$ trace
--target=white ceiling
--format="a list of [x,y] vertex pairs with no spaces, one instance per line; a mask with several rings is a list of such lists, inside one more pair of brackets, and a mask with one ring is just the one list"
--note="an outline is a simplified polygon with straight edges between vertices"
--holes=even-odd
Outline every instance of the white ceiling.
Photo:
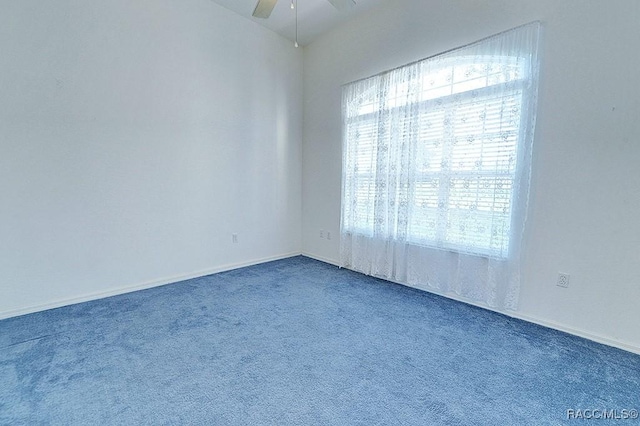
[[[356,6],[346,12],[339,12],[326,0],[298,0],[298,43],[303,46],[312,42],[319,36],[340,24],[364,12],[386,0],[356,0]],[[211,0],[216,3],[279,34],[293,42],[295,38],[295,12],[290,8],[291,0],[279,0],[268,20],[251,17],[258,0]]]

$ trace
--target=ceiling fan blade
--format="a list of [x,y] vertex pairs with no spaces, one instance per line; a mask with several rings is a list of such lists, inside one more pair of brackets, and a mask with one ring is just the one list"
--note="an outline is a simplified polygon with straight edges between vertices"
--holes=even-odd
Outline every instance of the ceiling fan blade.
[[351,9],[356,4],[354,0],[328,0],[334,7],[340,11],[345,11]]
[[254,17],[265,19],[269,17],[275,6],[278,0],[258,0],[258,1],[252,15]]

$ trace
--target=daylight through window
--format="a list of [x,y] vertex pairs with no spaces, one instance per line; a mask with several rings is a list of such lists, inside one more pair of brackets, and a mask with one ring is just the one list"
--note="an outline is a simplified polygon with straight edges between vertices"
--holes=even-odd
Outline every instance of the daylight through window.
[[419,62],[345,86],[343,101],[344,140],[342,232],[388,240],[401,240],[411,244],[497,258],[506,258],[509,252],[511,224],[514,205],[514,183],[518,174],[521,142],[526,135],[522,130],[522,121],[531,120],[525,101],[531,87],[530,52],[502,50],[499,54],[470,54],[453,52]]

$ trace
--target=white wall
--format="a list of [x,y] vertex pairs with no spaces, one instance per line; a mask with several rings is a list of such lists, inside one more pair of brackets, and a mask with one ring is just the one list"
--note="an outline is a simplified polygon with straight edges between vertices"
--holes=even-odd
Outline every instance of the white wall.
[[[22,0],[1,2],[0,30],[0,318],[88,298],[266,259],[300,252],[301,209],[302,55],[289,41],[207,0],[110,0],[105,2],[77,0]],[[231,244],[233,232],[240,234],[238,244]]]
[[[544,22],[543,58],[530,217],[519,316],[640,352],[640,188],[640,86],[637,75],[640,69],[640,3],[636,0],[429,0],[394,0],[333,31],[305,49],[304,68],[303,209],[303,251],[309,255],[335,262],[338,258],[338,238],[320,239],[320,228],[338,235],[340,216],[341,147],[340,86],[345,83],[476,40],[536,19]],[[572,274],[569,290],[554,285],[558,271]]]
[[[532,198],[520,316],[640,351],[640,277],[640,222],[636,219],[640,206],[640,89],[636,75],[640,67],[640,3],[636,0],[486,0],[393,0],[307,46],[304,53],[304,130],[301,214],[302,54],[290,42],[206,0],[111,0],[107,2],[22,0],[2,3],[0,27],[0,318],[87,298],[299,252],[301,216],[303,220],[302,250],[315,257],[337,262],[340,206],[340,85],[539,18],[546,26]],[[561,289],[554,285],[558,270],[572,274],[570,289]],[[318,238],[320,229],[332,232],[332,240]],[[239,244],[231,244],[232,232],[239,233]]]

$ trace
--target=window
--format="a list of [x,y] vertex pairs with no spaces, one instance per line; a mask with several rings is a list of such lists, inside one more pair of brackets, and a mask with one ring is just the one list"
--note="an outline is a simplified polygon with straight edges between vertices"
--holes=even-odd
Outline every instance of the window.
[[532,51],[511,46],[497,35],[473,45],[353,83],[344,88],[343,105],[344,148],[342,230],[345,234],[405,242],[409,244],[501,259],[508,258],[511,241],[511,230],[518,193],[526,140],[531,137],[533,82]]

